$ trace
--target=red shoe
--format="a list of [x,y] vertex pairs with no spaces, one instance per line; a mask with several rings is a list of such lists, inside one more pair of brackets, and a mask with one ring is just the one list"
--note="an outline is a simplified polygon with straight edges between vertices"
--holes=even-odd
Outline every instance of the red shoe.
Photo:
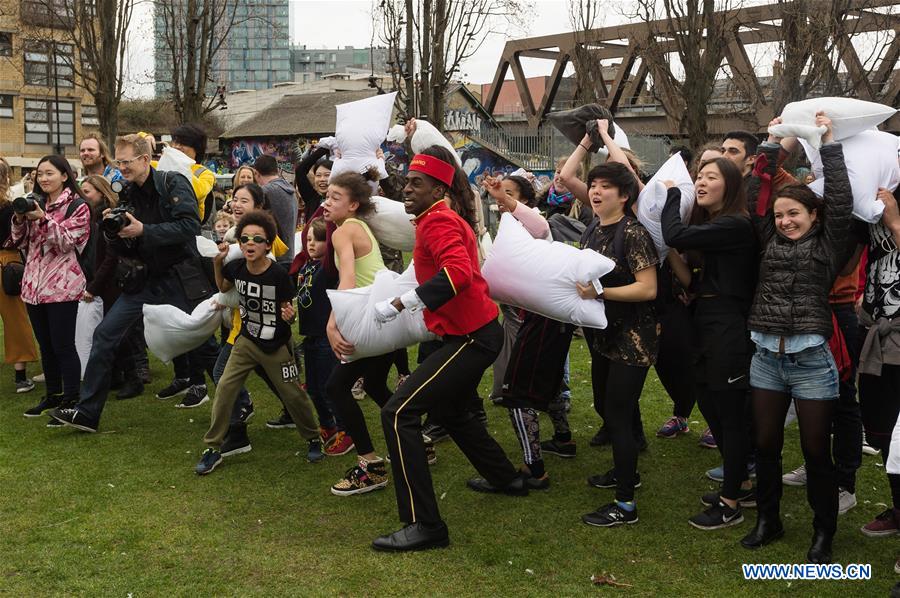
[[329,456],[338,456],[346,454],[355,448],[355,445],[351,437],[342,431],[339,431],[329,445],[325,449],[325,454]]
[[888,508],[877,516],[871,521],[861,528],[861,532],[868,537],[881,537],[895,535],[900,531],[898,527],[897,514],[894,509]]
[[339,431],[336,427],[331,427],[327,428],[319,426],[319,433],[322,443],[323,447],[326,447],[336,438]]

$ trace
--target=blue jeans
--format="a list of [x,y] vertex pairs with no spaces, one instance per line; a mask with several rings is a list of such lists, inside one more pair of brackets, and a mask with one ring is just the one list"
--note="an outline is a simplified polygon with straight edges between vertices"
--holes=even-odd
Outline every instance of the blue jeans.
[[327,382],[338,362],[326,337],[306,336],[303,341],[304,366],[306,371],[306,381],[307,391],[317,411],[320,426],[324,428],[336,428],[340,430],[344,430],[338,411],[329,398],[326,391]]
[[[111,370],[116,359],[120,344],[133,325],[142,319],[144,304],[158,305],[165,304],[172,305],[188,313],[190,312],[189,303],[179,280],[172,272],[168,277],[152,277],[140,292],[133,294],[123,294],[117,299],[94,332],[91,351],[81,386],[81,398],[77,405],[78,411],[95,422],[99,421],[108,395]],[[189,359],[196,360],[201,364],[209,353],[209,349],[206,345],[213,341],[212,336],[204,345],[189,353]]]
[[750,371],[750,383],[753,388],[778,392],[787,394],[794,399],[815,400],[833,400],[839,397],[839,378],[835,361],[826,342],[793,354],[777,354],[758,346],[752,359]]

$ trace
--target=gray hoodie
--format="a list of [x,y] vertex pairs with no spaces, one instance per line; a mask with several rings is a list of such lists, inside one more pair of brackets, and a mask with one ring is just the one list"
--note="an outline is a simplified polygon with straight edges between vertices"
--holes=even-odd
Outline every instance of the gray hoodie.
[[292,262],[295,254],[295,233],[298,207],[295,199],[293,186],[282,178],[276,178],[263,186],[269,205],[270,211],[276,222],[279,236],[289,249],[287,253],[276,259],[278,263],[288,268]]

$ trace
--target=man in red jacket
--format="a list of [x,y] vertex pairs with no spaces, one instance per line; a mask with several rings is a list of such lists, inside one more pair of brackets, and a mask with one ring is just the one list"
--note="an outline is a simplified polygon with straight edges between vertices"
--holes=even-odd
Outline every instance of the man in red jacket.
[[382,410],[382,422],[391,459],[400,518],[407,526],[392,534],[375,538],[372,548],[388,551],[412,551],[449,545],[448,528],[440,517],[426,458],[421,429],[421,416],[429,414],[442,425],[482,476],[468,482],[471,489],[520,496],[529,493],[524,480],[480,421],[473,417],[462,398],[471,396],[486,370],[499,354],[503,341],[502,329],[497,321],[498,309],[488,295],[488,287],[480,272],[475,235],[467,222],[452,210],[445,199],[457,174],[457,167],[429,154],[428,149],[411,160],[404,194],[406,212],[415,216],[416,234],[413,258],[418,287],[400,297],[376,305],[378,321],[385,322],[394,318],[404,309],[424,309],[424,319],[428,330],[443,338],[443,346],[427,358],[398,389]]

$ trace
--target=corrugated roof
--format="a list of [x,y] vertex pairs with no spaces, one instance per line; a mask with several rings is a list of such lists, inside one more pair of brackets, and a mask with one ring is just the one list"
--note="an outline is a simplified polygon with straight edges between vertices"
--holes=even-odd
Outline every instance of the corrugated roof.
[[334,134],[336,115],[336,105],[367,98],[376,95],[376,90],[372,89],[354,91],[347,91],[294,95],[286,95],[269,106],[265,107],[257,113],[226,129],[219,138],[235,138],[286,136],[305,136],[314,137]]

